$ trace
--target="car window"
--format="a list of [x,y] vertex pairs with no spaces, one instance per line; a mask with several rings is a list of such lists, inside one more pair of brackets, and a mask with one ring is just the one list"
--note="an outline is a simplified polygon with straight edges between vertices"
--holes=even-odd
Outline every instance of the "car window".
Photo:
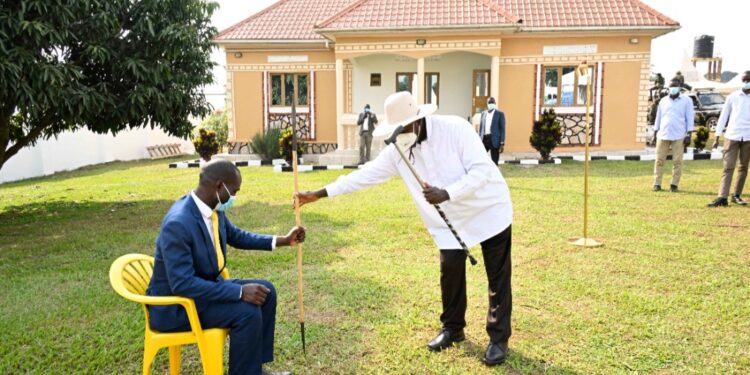
[[721,94],[715,93],[709,93],[705,94],[701,94],[699,97],[700,101],[703,106],[707,106],[718,105],[724,104],[725,100],[725,99]]
[[694,108],[698,108],[698,102],[697,98],[693,96],[689,96],[693,102]]

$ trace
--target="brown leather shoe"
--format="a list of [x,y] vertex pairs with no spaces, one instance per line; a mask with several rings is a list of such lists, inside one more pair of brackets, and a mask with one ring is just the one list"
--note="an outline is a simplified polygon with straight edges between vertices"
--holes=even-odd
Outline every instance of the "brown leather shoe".
[[430,351],[437,352],[441,351],[452,346],[453,343],[461,342],[465,340],[465,336],[463,330],[456,332],[452,332],[447,329],[443,328],[435,338],[429,342],[427,346]]

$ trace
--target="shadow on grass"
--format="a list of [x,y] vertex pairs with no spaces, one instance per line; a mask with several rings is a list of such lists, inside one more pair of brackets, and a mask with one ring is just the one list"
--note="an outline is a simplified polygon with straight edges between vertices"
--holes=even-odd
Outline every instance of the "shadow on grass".
[[[506,362],[502,365],[497,366],[498,369],[505,369],[512,373],[536,374],[545,373],[563,374],[570,375],[575,375],[580,373],[567,369],[558,367],[548,363],[543,360],[526,357],[523,353],[515,350],[511,345]],[[479,344],[470,339],[460,344],[460,349],[464,351],[468,356],[475,357],[479,361],[483,360],[486,349],[486,344]]]

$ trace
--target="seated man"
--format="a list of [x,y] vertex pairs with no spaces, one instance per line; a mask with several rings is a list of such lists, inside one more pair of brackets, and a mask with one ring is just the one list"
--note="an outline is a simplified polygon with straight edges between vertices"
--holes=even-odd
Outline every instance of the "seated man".
[[[273,361],[273,351],[276,307],[276,292],[272,284],[265,280],[226,280],[220,275],[226,265],[226,244],[242,249],[272,250],[277,246],[290,246],[305,241],[305,228],[295,227],[285,236],[258,235],[241,230],[230,222],[225,213],[234,203],[242,182],[240,171],[231,161],[217,160],[208,163],[202,168],[198,187],[175,203],[164,218],[156,243],[155,260],[152,278],[146,294],[153,296],[180,296],[194,299],[202,328],[230,328],[229,374],[267,374],[262,368],[262,364]],[[179,305],[149,306],[150,325],[153,329],[164,332],[189,331],[190,327],[185,310]]]

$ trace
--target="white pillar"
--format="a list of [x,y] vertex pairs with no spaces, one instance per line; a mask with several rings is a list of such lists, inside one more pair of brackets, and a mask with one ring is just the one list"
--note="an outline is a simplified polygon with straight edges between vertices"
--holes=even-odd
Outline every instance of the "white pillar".
[[490,81],[490,85],[491,83],[490,95],[496,99],[499,103],[500,83],[500,56],[492,56]]
[[417,86],[416,90],[417,90],[416,94],[417,104],[421,105],[425,104],[425,62],[424,58],[419,58],[417,61]]
[[337,141],[339,150],[343,150],[345,145],[345,135],[342,121],[343,117],[345,103],[344,90],[344,82],[345,78],[344,73],[344,65],[342,59],[336,59],[336,102],[337,124]]

